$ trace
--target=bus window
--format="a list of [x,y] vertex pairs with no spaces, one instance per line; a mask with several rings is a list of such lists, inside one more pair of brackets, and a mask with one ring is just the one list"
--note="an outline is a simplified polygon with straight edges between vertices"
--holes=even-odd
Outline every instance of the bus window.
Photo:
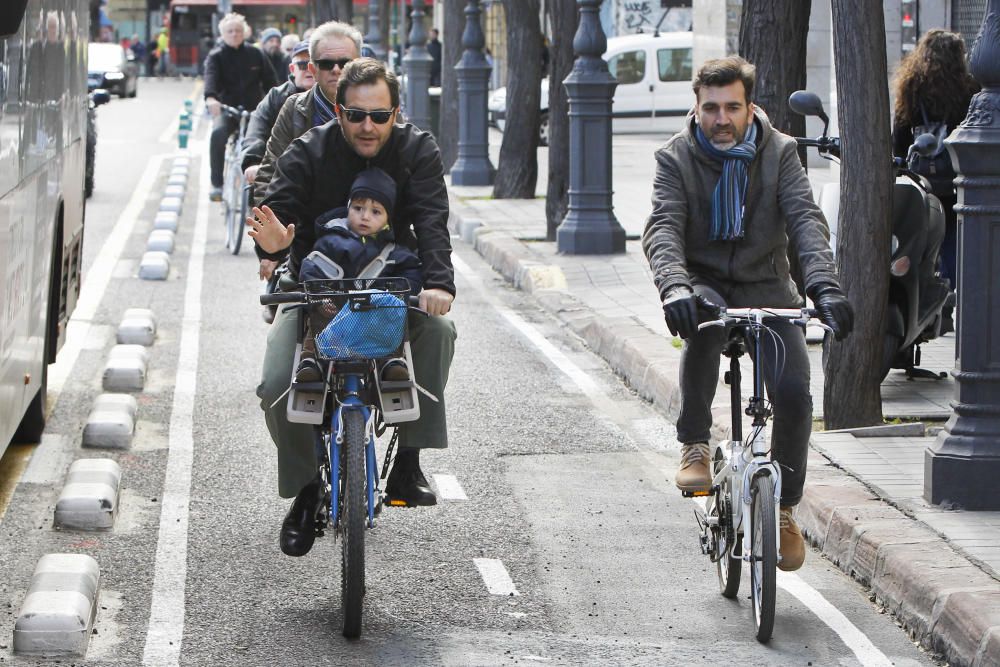
[[0,171],[0,195],[5,194],[15,187],[20,178],[20,160],[19,156],[21,104],[20,80],[21,58],[21,40],[19,34],[0,39],[0,164],[6,165]]

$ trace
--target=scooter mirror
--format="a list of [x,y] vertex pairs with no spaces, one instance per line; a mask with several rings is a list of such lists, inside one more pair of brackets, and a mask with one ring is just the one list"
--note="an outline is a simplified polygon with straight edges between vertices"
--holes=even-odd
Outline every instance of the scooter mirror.
[[925,157],[932,157],[938,148],[938,139],[934,134],[928,133],[924,133],[917,136],[914,142],[914,151]]
[[822,103],[819,97],[814,93],[802,89],[791,94],[788,101],[789,106],[792,111],[802,115],[819,117],[826,125],[828,118],[824,111]]

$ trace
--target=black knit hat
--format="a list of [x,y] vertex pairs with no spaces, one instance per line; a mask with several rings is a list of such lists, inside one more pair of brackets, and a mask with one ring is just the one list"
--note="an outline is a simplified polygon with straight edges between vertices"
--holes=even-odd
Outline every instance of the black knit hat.
[[391,218],[396,198],[397,189],[394,180],[385,172],[378,168],[369,168],[359,173],[352,185],[350,195],[352,201],[359,198],[371,199],[380,203],[385,208],[387,216]]

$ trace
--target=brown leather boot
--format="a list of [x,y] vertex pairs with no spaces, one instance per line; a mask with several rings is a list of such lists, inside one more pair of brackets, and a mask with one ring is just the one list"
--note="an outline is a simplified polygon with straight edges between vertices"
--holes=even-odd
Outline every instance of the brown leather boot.
[[675,484],[681,490],[687,492],[710,492],[712,480],[710,467],[709,444],[704,442],[697,442],[682,445],[680,466],[675,477]]
[[805,556],[805,547],[802,534],[793,517],[793,507],[781,506],[779,512],[779,522],[780,540],[778,568],[783,571],[796,571],[802,566]]

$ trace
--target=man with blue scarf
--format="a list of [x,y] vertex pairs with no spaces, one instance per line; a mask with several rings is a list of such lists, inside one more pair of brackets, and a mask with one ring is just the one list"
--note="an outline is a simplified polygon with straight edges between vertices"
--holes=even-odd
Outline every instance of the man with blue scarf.
[[[683,492],[709,491],[711,484],[708,440],[712,423],[711,405],[718,385],[720,356],[727,334],[717,327],[698,331],[700,300],[730,307],[798,308],[804,302],[790,274],[789,249],[797,255],[806,292],[839,340],[851,332],[854,314],[837,281],[826,219],[813,201],[811,186],[798,157],[795,140],[775,130],[762,110],[751,104],[756,69],[739,56],[706,61],[693,82],[697,102],[684,129],[658,150],[652,212],[641,239],[660,294],[669,331],[685,339],[680,368],[681,407],[676,429],[683,449],[675,483]],[[768,394],[774,407],[772,458],[782,465],[782,493],[780,513],[780,568],[787,571],[800,568],[806,549],[791,512],[802,496],[812,418],[812,399],[809,392],[810,369],[803,330],[788,322],[780,321],[771,326],[785,345],[762,349]]]

